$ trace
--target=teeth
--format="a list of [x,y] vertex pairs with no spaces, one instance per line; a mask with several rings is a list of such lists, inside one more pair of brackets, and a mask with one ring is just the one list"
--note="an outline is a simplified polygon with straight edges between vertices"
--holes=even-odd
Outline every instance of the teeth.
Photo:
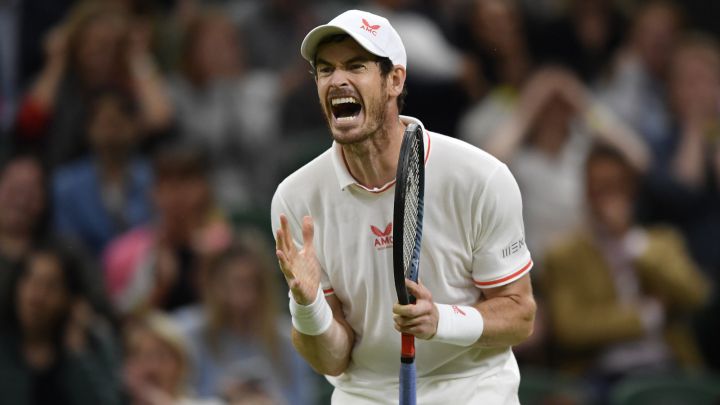
[[353,97],[344,97],[340,98],[335,98],[330,101],[333,106],[336,105],[344,103],[353,103],[358,104],[358,101]]
[[339,117],[335,119],[339,122],[349,121],[354,119],[358,116],[349,116],[345,117]]

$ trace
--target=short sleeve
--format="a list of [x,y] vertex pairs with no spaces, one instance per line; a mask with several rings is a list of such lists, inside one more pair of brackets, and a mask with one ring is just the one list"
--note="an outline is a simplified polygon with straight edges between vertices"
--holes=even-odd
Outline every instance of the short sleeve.
[[522,212],[522,203],[520,191],[517,183],[507,167],[503,165],[491,175],[477,200],[473,214],[474,230],[473,262],[472,275],[475,285],[480,288],[492,288],[508,284],[522,277],[532,268],[533,263],[526,244]]
[[[276,240],[276,233],[280,226],[280,214],[285,214],[288,219],[294,243],[298,249],[302,249],[302,217],[306,214],[299,214],[291,209],[281,194],[280,188],[273,197],[271,207],[271,223],[273,236]],[[325,295],[333,294],[334,290],[331,284],[328,276],[325,270],[321,268],[321,276],[320,281],[321,287]]]

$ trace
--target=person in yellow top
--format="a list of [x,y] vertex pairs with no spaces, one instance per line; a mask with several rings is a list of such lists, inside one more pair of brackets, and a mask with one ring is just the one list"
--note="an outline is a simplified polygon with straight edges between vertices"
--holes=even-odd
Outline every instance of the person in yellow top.
[[588,225],[548,251],[542,278],[542,286],[547,302],[548,320],[561,369],[595,377],[606,382],[636,372],[653,372],[681,365],[697,365],[700,361],[696,345],[685,322],[688,314],[702,306],[709,296],[708,284],[691,259],[679,234],[669,226],[644,228],[635,223],[632,215],[636,188],[636,174],[618,151],[602,146],[595,146],[587,159],[585,172]]

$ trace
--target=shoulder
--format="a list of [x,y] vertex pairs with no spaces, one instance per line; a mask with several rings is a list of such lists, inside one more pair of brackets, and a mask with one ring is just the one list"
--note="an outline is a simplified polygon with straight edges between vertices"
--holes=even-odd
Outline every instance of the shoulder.
[[507,166],[496,158],[485,151],[462,140],[440,134],[429,131],[429,144],[430,150],[428,158],[428,168],[440,166],[445,169],[444,172],[460,174],[467,179],[471,175],[473,180],[487,181],[499,171],[505,171],[509,174]]
[[587,230],[577,230],[559,239],[547,249],[545,260],[547,262],[557,263],[570,262],[574,263],[587,257],[587,251],[596,250],[595,246],[591,240],[592,237]]

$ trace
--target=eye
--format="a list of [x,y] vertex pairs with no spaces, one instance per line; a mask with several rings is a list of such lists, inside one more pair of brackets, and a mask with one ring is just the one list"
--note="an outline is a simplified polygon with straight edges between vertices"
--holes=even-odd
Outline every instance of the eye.
[[333,70],[332,67],[326,65],[322,65],[317,68],[317,72],[318,76],[322,76],[323,77],[327,76],[331,74]]
[[364,71],[366,67],[365,64],[359,63],[354,63],[349,66],[350,70],[356,72]]

